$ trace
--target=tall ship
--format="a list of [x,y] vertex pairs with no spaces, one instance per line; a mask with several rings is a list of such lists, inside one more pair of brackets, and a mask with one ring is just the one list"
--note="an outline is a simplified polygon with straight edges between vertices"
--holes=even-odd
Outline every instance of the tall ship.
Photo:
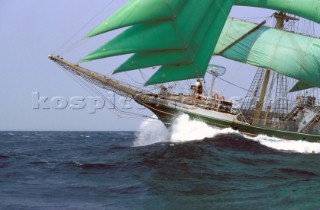
[[[291,140],[304,140],[312,142],[320,142],[320,107],[316,93],[320,83],[320,38],[295,32],[292,27],[302,18],[317,24],[320,20],[320,1],[308,0],[200,0],[131,0],[86,35],[86,39],[100,36],[118,29],[122,29],[120,33],[103,45],[83,58],[80,63],[71,62],[59,55],[50,54],[49,58],[74,76],[100,88],[112,91],[121,96],[131,99],[153,112],[168,128],[179,115],[184,114],[218,128],[231,128],[250,136],[264,135]],[[219,95],[214,86],[215,80],[223,75],[227,69],[217,63],[211,63],[211,57],[219,56],[258,68],[243,100],[237,104]],[[138,71],[142,74],[152,68],[155,72],[141,87],[85,68],[82,63],[122,55],[129,55],[127,59],[114,70],[113,74],[125,74],[130,71]],[[275,21],[273,27],[267,26],[265,21],[255,23],[228,17],[233,6],[247,6],[274,10],[272,17]],[[203,85],[205,74],[211,78],[207,89]]]

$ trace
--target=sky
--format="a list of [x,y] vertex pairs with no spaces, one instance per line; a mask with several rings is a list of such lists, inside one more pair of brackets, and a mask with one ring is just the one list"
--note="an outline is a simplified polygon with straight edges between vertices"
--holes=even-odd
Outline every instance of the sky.
[[[106,104],[103,108],[99,109],[101,104],[96,93],[88,91],[54,63],[47,58],[48,54],[58,53],[74,62],[78,62],[81,58],[109,40],[120,31],[113,32],[90,40],[82,40],[85,34],[109,16],[126,2],[126,0],[50,0],[0,0],[0,73],[0,94],[1,98],[0,107],[0,131],[19,130],[32,131],[112,131],[137,130],[143,118],[139,117],[128,117],[114,111],[112,106]],[[227,73],[222,77],[243,87],[248,88],[251,80],[255,72],[255,68],[240,64],[220,58],[212,58],[213,63],[227,67]],[[109,76],[124,58],[112,58],[84,64],[87,68]],[[230,16],[243,18],[258,17],[266,17],[272,14],[271,10],[254,9],[245,7],[234,7]],[[246,93],[218,79],[214,86],[228,98],[235,96],[244,96]],[[136,103],[130,103],[130,111],[147,115],[153,115],[150,111],[141,109]],[[81,108],[69,106],[79,99],[83,100],[85,107]],[[123,107],[124,98],[116,97],[116,103]],[[254,21],[260,22],[264,19],[254,19]],[[62,106],[58,107],[61,101]]]

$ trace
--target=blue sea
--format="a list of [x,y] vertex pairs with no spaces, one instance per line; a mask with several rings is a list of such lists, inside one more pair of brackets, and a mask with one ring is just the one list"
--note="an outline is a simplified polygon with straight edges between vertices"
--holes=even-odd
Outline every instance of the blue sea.
[[177,210],[182,209],[309,209],[320,209],[320,143],[294,142],[264,137],[248,138],[228,129],[220,131],[208,127],[202,123],[183,119],[171,130],[154,126],[149,122],[144,122],[139,131],[135,132],[0,132],[0,209],[120,209],[144,209],[148,210],[165,209]]

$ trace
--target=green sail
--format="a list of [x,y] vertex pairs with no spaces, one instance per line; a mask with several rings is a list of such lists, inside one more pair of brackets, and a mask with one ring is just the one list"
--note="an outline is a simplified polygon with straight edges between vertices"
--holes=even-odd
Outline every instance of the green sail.
[[[167,11],[169,7],[170,9],[174,18],[168,18],[168,13],[165,12],[155,18],[145,19],[146,15],[138,21],[137,15],[134,20],[130,21],[126,19],[126,23],[122,24],[124,20],[118,18],[118,24],[114,23],[114,27],[102,30],[97,30],[96,34],[122,27],[128,26],[129,23],[133,25],[107,43],[82,59],[82,62],[119,55],[128,54],[134,54],[131,58],[117,69],[115,73],[123,71],[136,69],[153,66],[162,66],[152,77],[146,84],[153,84],[192,78],[203,77],[218,38],[232,6],[234,0],[203,0],[200,5],[198,1],[164,0],[157,0],[157,2],[165,2],[163,10]],[[142,7],[147,4],[138,4],[133,10],[125,9],[120,9],[116,14],[123,17],[128,17],[137,11],[149,10]],[[132,4],[134,2],[142,2],[147,0],[132,0],[127,3]],[[96,33],[90,33],[91,36]],[[115,16],[110,16],[111,19]]]
[[311,88],[314,88],[314,86],[307,83],[302,82],[298,81],[290,90],[289,92],[293,92],[297,91],[304,90]]
[[[113,39],[84,58],[83,57],[82,61],[88,61],[103,58],[119,55],[130,54],[130,53],[152,51],[160,50],[162,51],[174,49],[181,49],[185,48],[183,40],[178,36],[176,34],[176,29],[174,25],[170,22],[164,22],[160,23],[155,23],[139,24],[129,28],[119,35]],[[166,34],[166,39],[159,39],[159,36],[165,36]]]
[[[194,62],[190,64],[186,65],[164,65],[147,81],[146,85],[150,85],[160,83],[164,83],[170,81],[184,80],[187,79],[204,77],[211,57],[211,52],[213,52],[218,39],[214,38],[219,36],[225,22],[220,21],[221,19],[226,18],[225,13],[219,13],[220,8],[214,8],[216,9],[211,11],[208,15],[206,15],[207,19],[213,18],[213,19],[210,25],[208,25],[205,31],[206,32],[202,31],[205,35],[202,40],[196,45],[190,45],[193,47],[197,46],[197,52],[195,55]],[[201,34],[201,29],[197,35]],[[202,23],[205,24],[205,22]],[[204,29],[204,27],[201,28]]]
[[111,16],[98,26],[91,31],[86,37],[90,37],[94,36],[110,31],[124,27],[129,26],[140,23],[144,23],[154,21],[162,21],[169,20],[175,18],[175,14],[179,12],[186,0],[160,0],[162,1],[156,0],[130,0],[122,7]]
[[320,23],[320,14],[319,10],[320,6],[320,1],[316,0],[263,0],[235,0],[234,3],[235,5],[244,6],[250,6],[255,7],[266,8],[276,10],[293,14],[313,21]]
[[[203,21],[208,22],[206,16],[210,9],[210,5],[216,5],[214,0],[206,0],[201,4],[199,4],[195,1],[188,1],[180,11],[176,19],[164,22],[152,21],[148,23],[134,25],[83,59],[83,61],[88,61],[118,55],[128,54],[138,52],[148,52],[176,50],[181,50],[188,51],[188,45],[195,34],[198,34],[198,29]],[[198,6],[199,12],[194,13],[194,8]],[[199,35],[203,36],[206,34],[202,33]]]
[[214,53],[219,54],[226,58],[259,67],[270,69],[279,73],[298,80],[301,82],[318,87],[320,87],[320,39],[266,27],[261,27],[238,42],[230,48],[226,48],[257,25],[255,24],[234,19],[228,19],[218,41]]
[[132,56],[124,63],[115,70],[114,73],[118,73],[133,70],[150,67],[161,65],[180,64],[188,64],[189,57],[187,52],[184,50],[175,50],[169,51],[170,50],[163,52],[157,52],[149,53],[151,52],[143,53],[137,53]]

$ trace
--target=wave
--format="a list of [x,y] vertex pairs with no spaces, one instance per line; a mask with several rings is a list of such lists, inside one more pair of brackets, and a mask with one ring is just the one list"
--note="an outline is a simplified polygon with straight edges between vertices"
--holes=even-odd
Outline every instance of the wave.
[[300,153],[309,154],[313,153],[315,154],[319,154],[320,152],[320,143],[314,142],[309,142],[302,140],[287,140],[279,138],[271,137],[263,135],[258,135],[260,136],[254,137],[244,136],[247,138],[260,143],[261,144],[267,146],[267,147],[282,151]]
[[[179,143],[193,141],[200,141],[206,138],[211,138],[215,141],[215,137],[219,135],[228,135],[226,134],[242,135],[238,132],[230,128],[221,129],[212,127],[203,122],[195,120],[191,120],[188,115],[182,113],[174,122],[170,129],[166,128],[159,120],[153,120],[149,119],[142,122],[140,126],[139,131],[135,140],[132,146],[145,146],[161,142],[166,143],[170,142],[173,143]],[[311,153],[316,154],[320,153],[320,143],[314,142],[309,142],[302,140],[286,140],[278,138],[261,135],[254,137],[243,135],[246,139],[257,142],[262,145],[275,150],[288,152],[309,154]]]
[[167,128],[158,120],[147,119],[141,123],[137,137],[134,142],[133,146],[145,146],[161,142],[170,142],[175,143],[202,140],[205,138],[212,138],[221,134],[240,133],[230,128],[222,129],[214,128],[210,126],[203,122],[195,120],[190,120],[188,115],[183,114],[178,117],[173,123],[170,129]]

